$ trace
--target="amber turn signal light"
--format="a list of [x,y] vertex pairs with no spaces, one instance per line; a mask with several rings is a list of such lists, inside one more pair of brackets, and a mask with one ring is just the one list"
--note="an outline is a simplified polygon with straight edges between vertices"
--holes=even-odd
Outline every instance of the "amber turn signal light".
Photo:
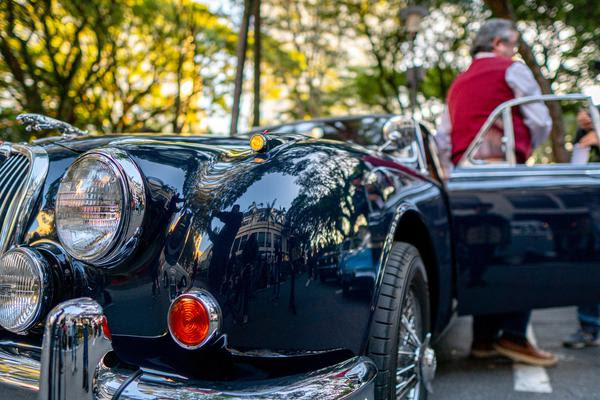
[[250,141],[250,145],[251,149],[255,152],[264,152],[267,148],[267,143],[268,143],[267,139],[265,135],[260,133],[256,133],[251,136]]
[[176,342],[185,349],[196,349],[201,347],[213,339],[219,333],[221,322],[221,313],[218,304],[212,295],[205,291],[193,291],[181,295],[174,300],[170,307],[168,314],[168,327],[171,335]]

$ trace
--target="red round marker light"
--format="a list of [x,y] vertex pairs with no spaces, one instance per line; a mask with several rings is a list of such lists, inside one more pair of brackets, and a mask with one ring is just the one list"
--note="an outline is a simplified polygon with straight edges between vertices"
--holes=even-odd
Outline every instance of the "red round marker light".
[[178,296],[171,305],[168,314],[168,327],[172,337],[179,345],[187,349],[196,349],[201,347],[209,341],[217,334],[220,327],[221,315],[220,309],[216,301],[208,292],[202,291],[194,291]]
[[183,344],[187,346],[195,346],[204,341],[209,330],[209,323],[208,312],[201,302],[192,298],[182,298],[173,304],[169,313],[169,323],[172,334]]

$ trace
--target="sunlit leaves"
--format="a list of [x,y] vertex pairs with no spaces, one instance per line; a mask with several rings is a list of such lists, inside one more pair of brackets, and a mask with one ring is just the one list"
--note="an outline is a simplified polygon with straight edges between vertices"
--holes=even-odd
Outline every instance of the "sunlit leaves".
[[7,0],[0,5],[0,20],[3,24],[0,33],[0,77],[4,82],[0,96],[0,105],[15,111],[1,114],[0,128],[14,126],[14,121],[7,118],[18,112],[41,112],[70,122],[92,131],[132,131],[151,130],[190,131],[198,128],[203,117],[227,108],[224,98],[232,78],[232,55],[236,37],[228,20],[210,12],[206,5],[190,0],[128,0],[124,1],[100,0],[85,2],[69,0],[19,1]]
[[[210,116],[228,121],[232,100],[236,42],[241,2],[232,0],[216,2],[205,0],[2,0],[0,4],[0,130],[4,138],[21,139],[23,132],[15,129],[14,116],[20,112],[39,112],[68,121],[93,132],[157,131],[189,133],[205,131]],[[262,122],[266,124],[328,115],[389,112],[407,113],[409,104],[407,72],[415,64],[423,69],[423,77],[417,97],[423,119],[433,121],[439,114],[448,88],[455,75],[469,65],[468,44],[481,22],[491,15],[481,0],[432,0],[420,3],[430,10],[411,48],[399,11],[413,2],[402,0],[262,0],[263,26],[261,76]],[[531,44],[544,73],[556,91],[570,92],[598,82],[598,72],[590,65],[600,58],[600,8],[595,0],[516,0],[512,3],[522,31]],[[245,93],[250,92],[252,79],[248,69],[245,75]],[[249,53],[254,38],[249,36]]]

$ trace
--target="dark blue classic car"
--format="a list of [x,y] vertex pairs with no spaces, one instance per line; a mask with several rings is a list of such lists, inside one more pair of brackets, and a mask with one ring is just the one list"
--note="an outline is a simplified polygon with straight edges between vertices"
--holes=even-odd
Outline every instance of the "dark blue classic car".
[[[44,117],[24,114],[20,119],[32,129],[58,129],[64,135],[28,144],[2,143],[0,156],[0,382],[42,399],[95,399],[360,398],[426,398],[437,365],[431,343],[446,328],[453,314],[481,314],[585,303],[600,303],[600,165],[516,165],[510,124],[504,124],[503,161],[477,158],[477,149],[485,140],[487,124],[449,179],[441,167],[432,137],[425,127],[407,119],[386,115],[315,120],[271,128],[268,133],[254,132],[240,138],[139,135],[117,136],[83,136],[75,127]],[[492,117],[509,114],[514,102],[500,107]],[[322,266],[331,266],[332,276],[319,280]],[[600,119],[592,108],[597,127]]]

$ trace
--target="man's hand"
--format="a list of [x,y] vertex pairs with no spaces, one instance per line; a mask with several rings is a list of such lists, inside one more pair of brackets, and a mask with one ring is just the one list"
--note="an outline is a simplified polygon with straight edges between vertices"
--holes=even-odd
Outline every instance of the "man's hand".
[[596,146],[599,145],[598,136],[596,132],[592,130],[593,131],[591,131],[584,135],[578,143],[579,146],[584,147]]

